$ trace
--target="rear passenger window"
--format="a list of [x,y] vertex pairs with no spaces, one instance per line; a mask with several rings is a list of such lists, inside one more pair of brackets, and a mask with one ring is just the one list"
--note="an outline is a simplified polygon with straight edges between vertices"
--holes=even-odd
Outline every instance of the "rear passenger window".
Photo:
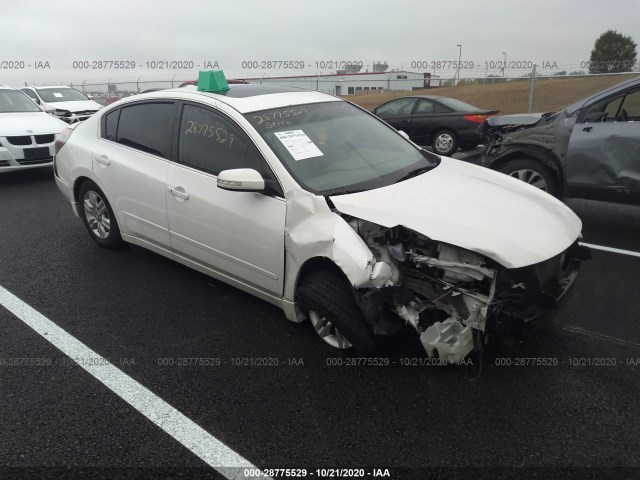
[[175,108],[174,103],[144,103],[121,108],[118,123],[116,141],[123,145],[164,158],[170,157]]
[[450,113],[451,111],[451,110],[444,106],[437,103],[435,105],[435,112],[433,113]]
[[420,100],[417,107],[415,111],[415,113],[433,113],[434,109],[433,103],[429,101],[425,100]]
[[264,176],[268,169],[267,165],[245,135],[230,121],[210,110],[190,105],[185,105],[183,110],[179,138],[179,162],[216,175],[223,170],[239,168],[253,168]]
[[106,140],[116,141],[116,137],[118,121],[120,110],[118,109],[110,113],[105,116],[104,123],[103,138],[108,139]]

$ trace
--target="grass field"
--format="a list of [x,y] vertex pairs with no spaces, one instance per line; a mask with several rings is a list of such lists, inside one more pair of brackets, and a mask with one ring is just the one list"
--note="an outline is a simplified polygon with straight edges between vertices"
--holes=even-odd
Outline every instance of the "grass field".
[[[540,78],[536,79],[533,107],[533,112],[542,112],[557,111],[570,104],[610,86],[638,76],[637,74],[625,75],[600,76],[586,77],[560,77]],[[518,113],[527,112],[529,95],[530,81],[526,80],[501,83],[489,84],[460,85],[456,87],[456,98],[481,108],[500,110],[503,113]],[[380,93],[365,93],[343,97],[365,108],[370,109],[394,98],[410,95],[432,95],[453,96],[453,87],[439,87],[430,89],[411,91],[391,91]]]

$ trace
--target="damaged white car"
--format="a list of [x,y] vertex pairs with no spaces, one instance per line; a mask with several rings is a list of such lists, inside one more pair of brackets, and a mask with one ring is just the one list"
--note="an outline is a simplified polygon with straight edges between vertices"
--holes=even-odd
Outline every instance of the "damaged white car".
[[588,251],[579,245],[581,222],[565,205],[538,189],[510,177],[422,150],[369,112],[338,98],[316,92],[266,85],[235,85],[209,88],[201,86],[199,91],[180,89],[159,91],[122,100],[63,133],[55,161],[55,181],[98,245],[115,248],[124,241],[145,247],[282,307],[288,319],[297,323],[308,319],[322,339],[335,348],[354,348],[360,355],[375,352],[378,337],[411,328],[419,335],[427,354],[459,363],[488,332],[507,330],[553,307],[571,286]]

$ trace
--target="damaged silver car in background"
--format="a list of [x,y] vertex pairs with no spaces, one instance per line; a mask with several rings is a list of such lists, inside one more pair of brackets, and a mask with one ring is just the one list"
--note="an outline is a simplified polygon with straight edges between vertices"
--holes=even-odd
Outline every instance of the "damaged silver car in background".
[[481,155],[465,156],[464,160],[497,170],[531,184],[557,197],[573,197],[640,205],[640,76],[604,90],[554,113],[506,115],[491,117],[478,128],[487,140]]
[[574,282],[582,259],[588,258],[588,250],[580,245],[581,221],[568,207],[548,194],[505,175],[425,151],[367,111],[338,98],[316,92],[267,85],[231,85],[225,91],[165,90],[128,98],[106,108],[63,134],[55,162],[56,182],[93,239],[102,246],[115,247],[125,241],[148,248],[281,307],[290,321],[301,322],[308,319],[324,342],[339,349],[354,348],[359,354],[370,355],[377,349],[379,336],[389,336],[407,328],[417,332],[428,356],[438,356],[450,363],[460,362],[491,332],[508,331],[554,307]]

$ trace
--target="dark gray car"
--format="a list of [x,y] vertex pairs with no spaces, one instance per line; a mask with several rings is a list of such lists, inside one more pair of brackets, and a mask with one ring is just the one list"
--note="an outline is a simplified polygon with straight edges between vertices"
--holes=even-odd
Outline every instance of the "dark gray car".
[[540,188],[557,197],[576,197],[624,203],[640,204],[640,77],[613,86],[573,104],[556,113],[508,115],[488,118],[479,128],[487,143],[479,156],[464,159],[518,178]]

